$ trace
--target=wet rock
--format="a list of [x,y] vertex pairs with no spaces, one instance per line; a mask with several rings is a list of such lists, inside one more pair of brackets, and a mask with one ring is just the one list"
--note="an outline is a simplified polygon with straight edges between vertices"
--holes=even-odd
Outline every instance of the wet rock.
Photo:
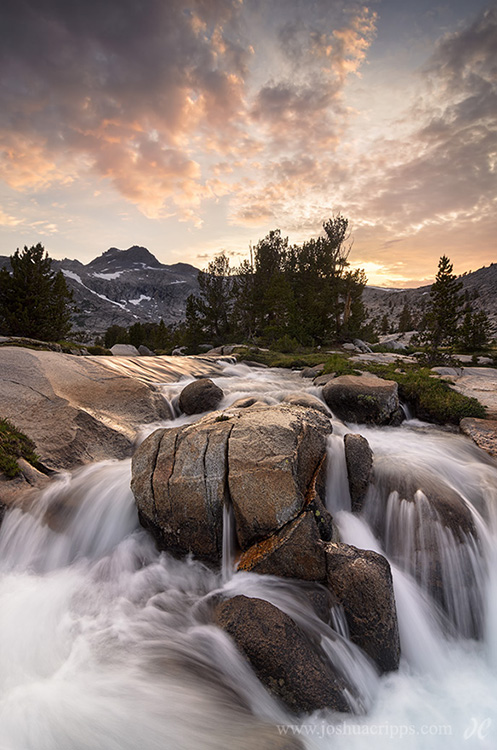
[[396,382],[382,379],[372,375],[355,376],[345,375],[328,382],[323,388],[323,398],[336,416],[344,421],[382,425],[394,422],[400,409],[398,397],[398,386]]
[[267,539],[253,545],[241,555],[238,565],[238,570],[254,572],[260,574],[273,575],[310,581],[326,582],[326,556],[314,515],[311,511],[305,511],[281,530]]
[[318,386],[323,386],[327,384],[329,382],[335,379],[336,375],[336,373],[332,372],[334,373],[329,373],[321,375],[313,379],[313,385]]
[[306,367],[302,369],[301,373],[301,377],[306,378],[313,378],[317,377],[321,375],[325,367],[324,363],[322,363],[311,367]]
[[372,478],[373,455],[367,439],[358,434],[349,433],[344,436],[345,455],[350,493],[353,512],[361,512],[362,505]]
[[221,602],[214,611],[214,622],[229,635],[251,665],[261,682],[294,713],[308,713],[324,708],[342,711],[350,711],[344,692],[348,688],[342,677],[336,672],[321,650],[290,617],[268,602],[240,595]]
[[248,360],[245,359],[240,363],[252,368],[268,369],[270,367],[266,364],[262,363],[256,361]]
[[228,501],[232,504],[238,545],[243,550],[277,532],[300,514],[306,506],[316,507],[316,494],[320,491],[326,453],[326,438],[331,430],[330,421],[316,410],[282,404],[277,406],[234,410],[228,413],[216,412],[193,424],[154,432],[137,449],[132,461],[132,487],[139,512],[141,523],[152,531],[160,547],[183,555],[189,552],[214,563],[221,559],[223,503]]
[[304,507],[309,489],[314,490],[318,472],[326,452],[326,437],[331,431],[330,420],[316,410],[283,404],[273,407],[241,411],[230,436],[228,451],[229,474],[228,485],[234,512],[238,542],[242,550],[272,534],[298,515]]
[[325,404],[317,397],[304,392],[297,392],[295,393],[287,394],[283,400],[284,403],[288,403],[309,408],[314,408],[326,415],[329,416],[329,411]]
[[263,398],[259,397],[248,397],[244,398],[241,398],[232,403],[230,408],[249,408],[253,406],[265,406],[269,403]]
[[388,561],[382,556],[370,550],[361,550],[349,545],[338,543],[328,543],[326,547],[327,577],[329,586],[344,609],[349,629],[351,640],[363,650],[376,664],[382,673],[398,669],[400,657],[400,646],[397,617],[391,572]]
[[461,431],[472,439],[478,447],[482,449],[492,456],[497,457],[497,420],[491,420],[472,418],[463,418],[460,422],[460,427]]
[[220,560],[222,552],[223,505],[226,498],[226,464],[227,442],[233,425],[228,421],[201,423],[155,432],[144,441],[133,457],[132,489],[136,497],[141,523],[152,532],[160,548],[182,556],[192,552],[201,559],[215,563]]
[[196,414],[215,409],[224,397],[223,391],[209,378],[201,378],[186,386],[181,392],[179,399],[179,406],[182,412],[188,415]]

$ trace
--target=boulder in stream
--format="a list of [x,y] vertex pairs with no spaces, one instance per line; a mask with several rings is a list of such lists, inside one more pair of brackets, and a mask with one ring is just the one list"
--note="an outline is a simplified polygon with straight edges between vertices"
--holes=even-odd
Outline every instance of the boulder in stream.
[[222,400],[224,395],[222,389],[217,386],[210,378],[201,378],[189,384],[181,391],[179,399],[179,406],[182,412],[188,415],[198,414],[204,412],[216,409]]
[[396,609],[390,565],[384,557],[371,550],[360,550],[353,546],[339,543],[328,543],[326,547],[326,557],[328,585],[334,593],[344,610],[352,641],[362,649],[376,664],[382,673],[398,669],[400,656],[400,644]]
[[362,505],[372,478],[373,455],[368,442],[364,437],[358,434],[349,433],[344,436],[345,455],[349,487],[353,512],[361,512]]
[[318,644],[312,640],[289,616],[267,601],[240,595],[217,604],[214,613],[214,622],[230,636],[249,662],[262,683],[294,713],[307,713],[326,708],[344,712],[351,710],[344,694],[349,687],[339,673],[335,671]]
[[398,386],[396,382],[382,379],[373,375],[365,374],[361,376],[346,375],[335,378],[326,383],[323,388],[323,397],[335,416],[347,422],[365,423],[378,425],[397,424],[402,420],[398,394]]
[[217,564],[221,560],[223,507],[226,502],[233,506],[237,544],[243,550],[277,532],[297,517],[314,498],[320,487],[326,451],[326,437],[331,431],[330,421],[317,410],[283,404],[277,406],[233,410],[229,412],[214,412],[194,424],[157,431],[148,437],[138,448],[133,459],[132,486],[142,524],[152,531],[160,547],[181,555],[190,553]]

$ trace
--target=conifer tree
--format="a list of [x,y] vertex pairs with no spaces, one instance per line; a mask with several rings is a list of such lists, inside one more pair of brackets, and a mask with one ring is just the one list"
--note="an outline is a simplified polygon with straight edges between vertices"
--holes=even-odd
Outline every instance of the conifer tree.
[[52,261],[39,242],[36,246],[26,247],[22,251],[17,250],[10,258],[11,271],[6,267],[0,270],[0,324],[4,332],[9,335],[29,337],[46,341],[50,340],[55,341],[63,339],[71,329],[70,321],[72,294],[68,289],[63,275],[60,271],[56,274],[51,267]]
[[444,255],[439,259],[438,271],[430,292],[430,308],[426,317],[427,324],[424,333],[424,339],[435,352],[442,347],[452,347],[457,339],[459,319],[461,315],[461,308],[463,301],[463,297],[460,293],[463,285],[452,272],[453,266],[448,257]]

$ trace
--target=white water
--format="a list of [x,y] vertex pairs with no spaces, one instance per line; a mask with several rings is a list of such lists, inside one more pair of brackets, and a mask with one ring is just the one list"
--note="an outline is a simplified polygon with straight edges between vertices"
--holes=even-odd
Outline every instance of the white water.
[[[414,578],[409,555],[391,558],[403,656],[399,672],[379,678],[367,659],[349,640],[340,611],[333,612],[334,631],[315,616],[300,585],[273,578],[233,572],[233,544],[228,522],[225,529],[223,570],[217,575],[196,561],[179,561],[157,551],[145,531],[140,531],[129,486],[130,461],[101,463],[54,482],[38,501],[36,513],[9,512],[0,531],[0,750],[181,750],[271,748],[278,731],[299,735],[308,748],[360,750],[389,747],[410,749],[497,748],[497,467],[465,438],[409,424],[393,429],[360,428],[376,454],[402,470],[431,470],[461,494],[475,519],[482,542],[477,553],[464,552],[476,585],[473,599],[460,601],[458,575],[447,578],[455,613],[480,606],[484,638],[478,642],[447,631],[444,616]],[[349,700],[358,714],[345,716],[325,712],[296,722],[268,695],[226,636],[209,622],[210,602],[220,590],[229,595],[242,593],[271,601],[322,642],[325,650],[355,689]],[[368,521],[375,515],[351,515],[341,436],[357,426],[344,426],[333,420],[327,500],[345,542],[390,555]],[[274,404],[298,388],[318,396],[320,390],[294,374],[229,365],[216,381],[225,391],[225,407],[242,397],[256,396]],[[173,402],[184,383],[164,386],[164,394]],[[407,526],[397,525],[392,534],[405,533]],[[448,551],[448,569],[455,563]],[[439,541],[450,550],[450,540]]]

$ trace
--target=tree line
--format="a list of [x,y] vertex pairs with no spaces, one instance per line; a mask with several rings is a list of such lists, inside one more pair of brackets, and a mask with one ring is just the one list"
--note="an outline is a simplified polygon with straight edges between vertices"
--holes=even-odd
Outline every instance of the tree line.
[[[378,333],[393,332],[386,313],[381,320],[366,324],[366,312],[362,298],[366,278],[363,270],[350,270],[348,259],[351,247],[347,219],[339,215],[323,223],[324,234],[299,245],[291,245],[279,230],[272,231],[251,250],[251,259],[231,268],[228,256],[221,254],[209,263],[207,269],[198,273],[199,293],[187,298],[185,322],[173,328],[161,321],[132,324],[129,328],[113,325],[95,342],[109,349],[116,343],[143,344],[153,351],[165,352],[182,345],[196,352],[203,345],[238,342],[265,345],[288,352],[300,346],[316,346],[357,337],[375,342]],[[10,258],[10,270],[6,267],[0,269],[0,331],[8,335],[29,337],[49,341],[60,341],[70,334],[74,302],[62,273],[52,271],[50,257],[39,243],[22,251],[17,250]],[[426,307],[416,315],[406,304],[401,311],[397,331],[418,330],[418,337],[412,342],[434,352],[458,350],[473,352],[485,349],[489,343],[489,322],[485,312],[474,310],[474,295],[462,291],[462,282],[453,272],[453,267],[448,257],[442,255]]]
[[366,313],[361,296],[367,281],[363,270],[350,270],[348,259],[351,246],[347,219],[339,215],[323,223],[324,234],[299,245],[290,245],[279,229],[272,231],[251,250],[251,259],[231,268],[229,258],[223,253],[210,262],[205,272],[198,274],[199,293],[188,298],[186,307],[185,340],[193,349],[205,341],[214,344],[243,341],[272,346],[285,345],[317,346],[341,339],[363,335]]

